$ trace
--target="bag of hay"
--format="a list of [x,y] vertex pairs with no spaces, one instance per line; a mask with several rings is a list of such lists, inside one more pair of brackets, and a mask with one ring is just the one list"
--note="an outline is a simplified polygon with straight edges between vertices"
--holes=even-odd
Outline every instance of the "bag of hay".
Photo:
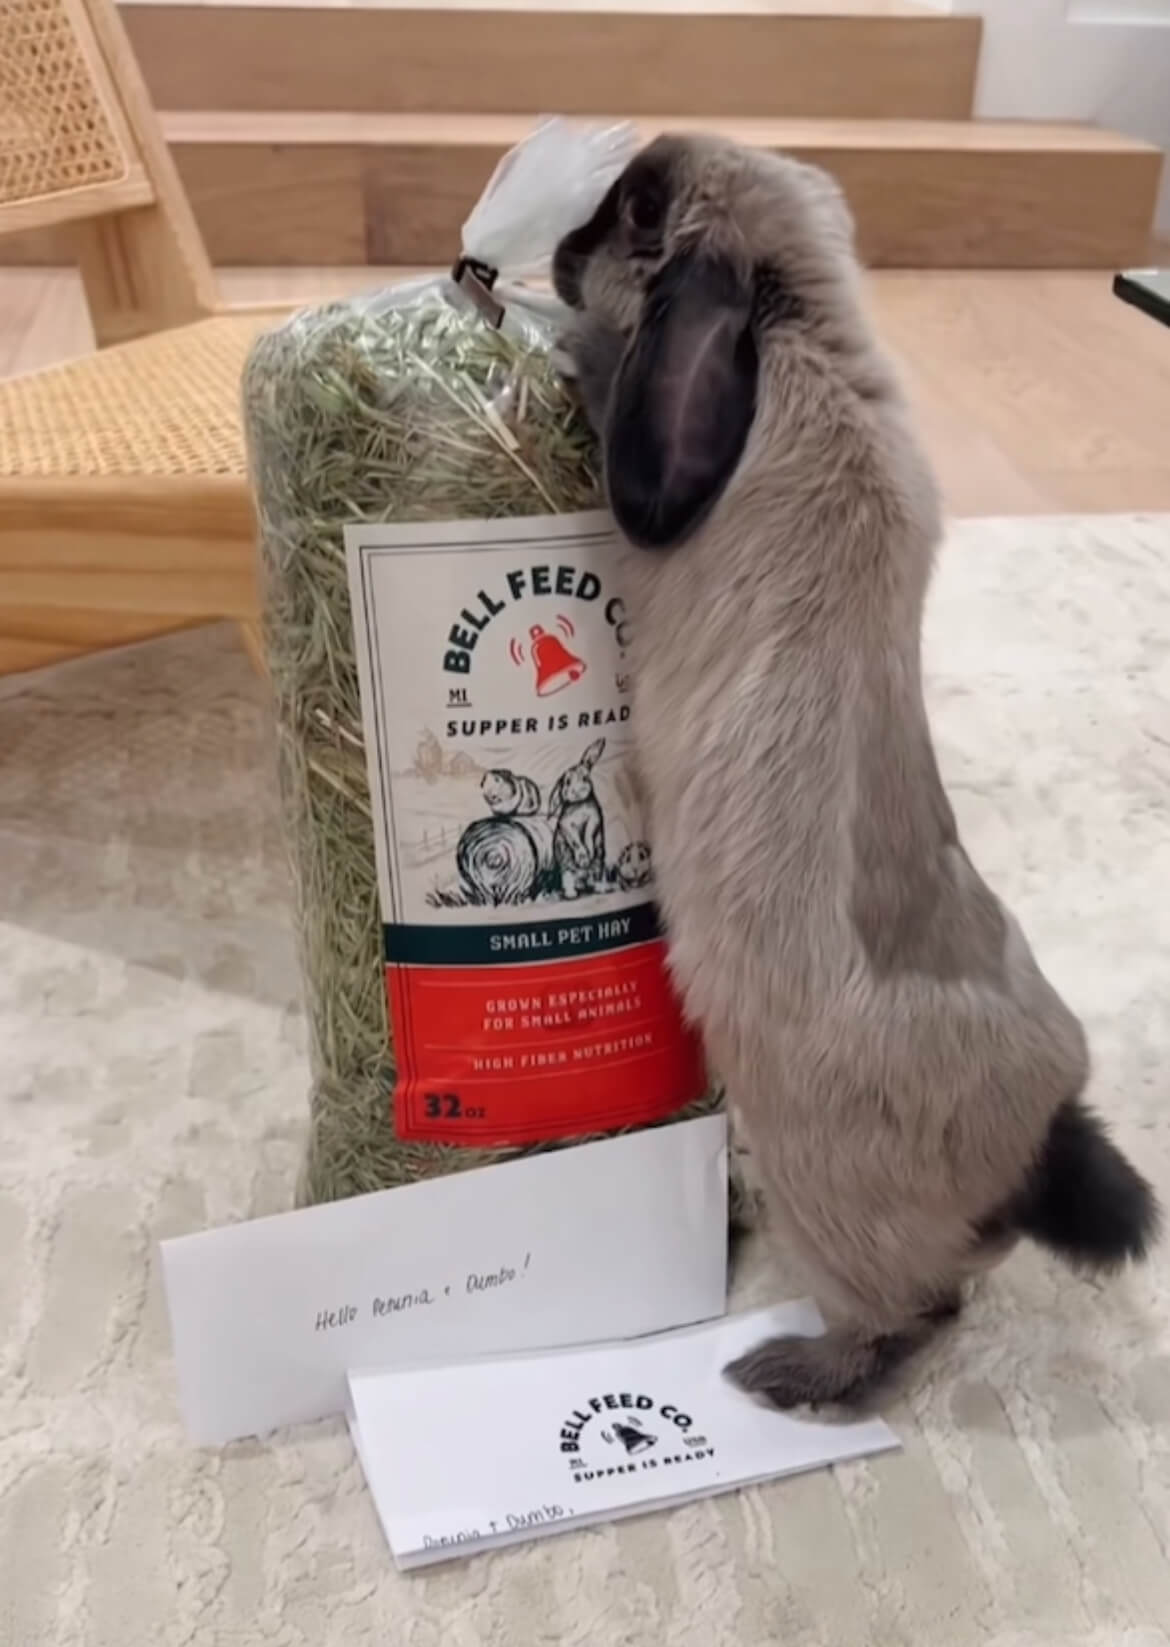
[[448,279],[425,279],[299,315],[257,343],[245,373],[245,417],[261,536],[266,642],[275,702],[281,794],[292,859],[312,1058],[311,1141],[300,1197],[311,1202],[368,1191],[716,1107],[706,1092],[701,1056],[668,986],[652,897],[651,866],[631,763],[625,615],[612,524],[600,508],[598,457],[590,431],[550,356],[564,314],[551,296],[500,279],[544,272],[559,236],[588,218],[630,154],[628,129],[581,130],[553,120],[504,159],[464,230],[463,255]]

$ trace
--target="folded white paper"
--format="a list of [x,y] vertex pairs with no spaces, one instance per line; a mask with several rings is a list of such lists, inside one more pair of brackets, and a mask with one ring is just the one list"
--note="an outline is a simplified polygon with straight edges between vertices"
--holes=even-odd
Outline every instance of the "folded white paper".
[[726,1122],[715,1115],[165,1242],[162,1255],[184,1420],[194,1442],[213,1444],[345,1410],[348,1370],[634,1336],[722,1315],[726,1301]]
[[351,1374],[350,1428],[396,1564],[408,1568],[643,1512],[897,1446],[896,1435],[879,1419],[828,1425],[763,1409],[722,1377],[725,1364],[769,1336],[785,1333],[817,1335],[824,1327],[814,1303],[801,1301],[642,1341],[455,1365]]

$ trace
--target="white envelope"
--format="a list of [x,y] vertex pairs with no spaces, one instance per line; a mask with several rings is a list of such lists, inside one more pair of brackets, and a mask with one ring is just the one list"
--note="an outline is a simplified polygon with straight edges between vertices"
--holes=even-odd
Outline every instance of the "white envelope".
[[396,1564],[405,1569],[623,1517],[898,1446],[895,1434],[877,1418],[846,1424],[816,1422],[767,1410],[736,1390],[722,1375],[725,1364],[769,1336],[785,1333],[817,1335],[824,1325],[812,1301],[800,1301],[641,1341],[454,1365],[351,1374],[351,1431]]
[[721,1315],[726,1307],[727,1134],[724,1116],[711,1116],[164,1242],[161,1248],[184,1420],[192,1440],[209,1445],[344,1411],[348,1370],[638,1335]]

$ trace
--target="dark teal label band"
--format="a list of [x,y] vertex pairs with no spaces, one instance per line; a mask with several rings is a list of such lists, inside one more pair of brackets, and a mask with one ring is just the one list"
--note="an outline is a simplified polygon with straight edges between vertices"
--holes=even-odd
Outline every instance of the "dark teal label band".
[[618,913],[586,916],[575,920],[568,912],[550,921],[483,925],[385,925],[383,929],[385,958],[388,964],[466,967],[527,964],[600,954],[657,939],[662,935],[655,904],[647,903]]

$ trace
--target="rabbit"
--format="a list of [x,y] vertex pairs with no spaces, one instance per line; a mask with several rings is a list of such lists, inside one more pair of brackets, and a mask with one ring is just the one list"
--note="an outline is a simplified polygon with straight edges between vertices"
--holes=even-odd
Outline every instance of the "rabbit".
[[650,848],[645,841],[638,840],[627,845],[619,855],[615,868],[616,881],[624,889],[642,888],[649,885],[652,878],[652,866]]
[[595,794],[591,772],[604,750],[606,741],[603,737],[590,744],[579,762],[572,765],[557,779],[549,798],[548,816],[555,821],[553,845],[554,861],[559,871],[563,896],[568,900],[600,890],[605,874],[605,838],[603,813]]
[[572,313],[563,343],[603,450],[607,494],[621,534],[631,620],[632,725],[673,978],[745,1130],[779,1248],[805,1268],[826,1309],[825,1336],[773,1338],[726,1369],[733,1383],[777,1407],[866,1404],[959,1306],[963,1281],[1030,1236],[1073,1264],[1106,1271],[1146,1254],[1160,1224],[1156,1197],[1083,1101],[1090,1065],[1082,1026],[1040,971],[1021,930],[964,852],[936,762],[923,697],[919,643],[923,605],[942,524],[936,483],[865,310],[849,212],[836,185],[819,169],[710,137],[669,136],[637,154],[590,220],[556,248],[553,283]]
[[486,804],[494,815],[503,817],[536,815],[540,812],[541,798],[539,786],[531,778],[502,769],[491,769],[484,774],[480,787]]

